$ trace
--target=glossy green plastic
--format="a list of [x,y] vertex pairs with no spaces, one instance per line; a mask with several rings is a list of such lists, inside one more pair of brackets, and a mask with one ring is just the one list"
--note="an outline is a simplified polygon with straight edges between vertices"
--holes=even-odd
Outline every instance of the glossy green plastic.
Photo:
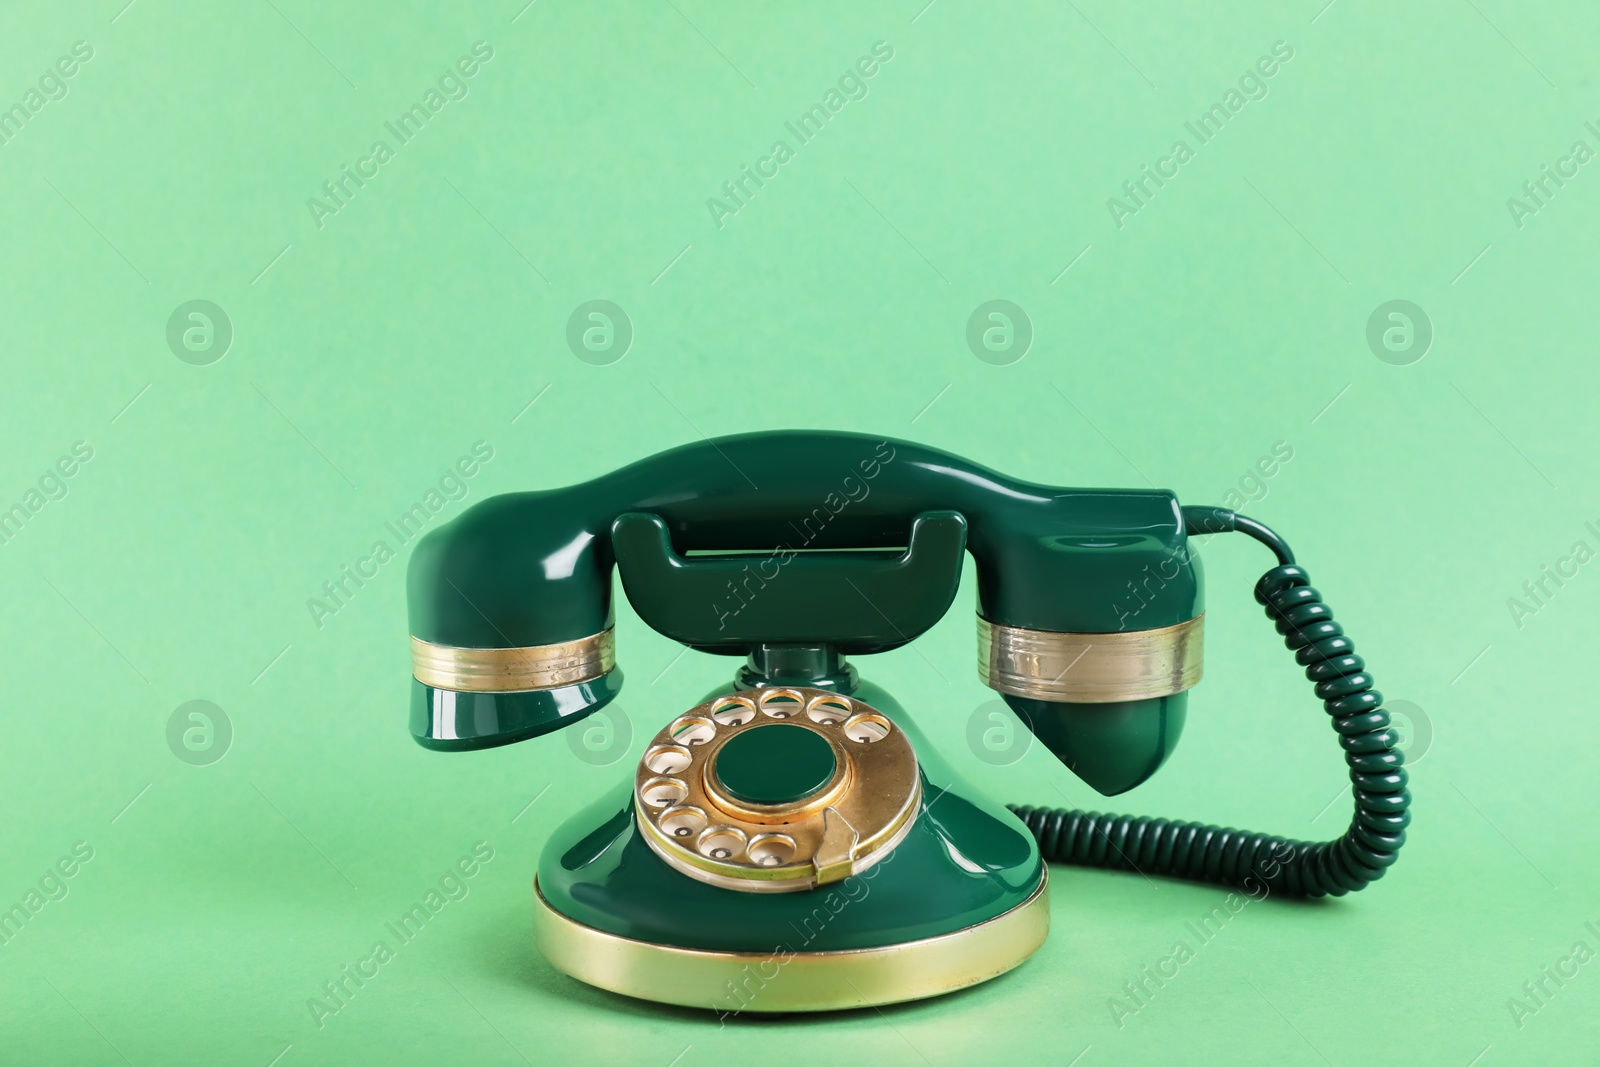
[[1038,739],[1067,767],[1103,795],[1118,795],[1146,781],[1161,765],[1177,745],[1186,717],[1187,691],[1167,696],[1136,701],[1090,704],[1054,702],[1004,695],[1005,701]]
[[717,782],[735,799],[749,804],[776,805],[798,802],[815,793],[833,777],[838,765],[831,746],[820,735],[798,726],[782,723],[766,723],[745,730],[731,738],[716,752],[713,767]]
[[[956,511],[966,520],[968,546],[977,564],[979,611],[993,622],[1044,630],[1101,633],[1166,626],[1190,619],[1200,611],[1200,583],[1188,555],[1183,523],[1173,494],[1158,490],[1058,488],[1012,479],[948,453],[901,441],[835,432],[775,431],[720,438],[669,450],[588,482],[562,488],[500,495],[481,502],[421,539],[408,566],[410,633],[431,642],[477,648],[551,644],[597,633],[611,624],[612,525],[630,511],[660,516],[677,553],[748,551],[780,568],[806,552],[821,549],[905,549],[915,517],[929,511]],[[821,631],[863,628],[878,613],[861,601],[829,604]],[[911,639],[879,616],[871,639],[886,649]],[[737,600],[725,588],[723,602],[700,604],[712,628]],[[736,616],[727,624],[747,643],[772,639]],[[640,612],[651,626],[671,621]]]
[[654,514],[627,513],[613,524],[612,541],[625,591],[634,607],[658,632],[703,651],[746,653],[754,636],[765,642],[789,644],[828,642],[847,655],[878,652],[903,644],[931,628],[952,605],[959,583],[968,524],[958,512],[943,511],[918,514],[910,520],[904,553],[892,556],[882,552],[732,555],[686,559],[674,551],[666,522]]
[[[1169,626],[1193,618],[1202,609],[1201,578],[1174,495],[1158,490],[1056,488],[1007,477],[948,453],[901,441],[834,432],[777,431],[718,438],[673,449],[577,486],[491,497],[423,537],[411,559],[408,577],[411,634],[434,643],[474,648],[503,648],[573,641],[611,626],[613,565],[636,611],[652,627],[699,650],[751,657],[741,679],[781,678],[787,650],[827,648],[830,655],[886,651],[914,639],[947,611],[958,582],[963,545],[976,562],[978,611],[993,623],[1057,632],[1102,633]],[[479,694],[464,717],[462,696],[424,688],[414,703],[412,733],[430,748],[474,748],[520,740],[574,722],[616,695],[621,676],[554,696]],[[1181,723],[1181,700],[1124,707],[1119,730],[1056,724],[1037,714],[1047,745],[1087,779],[1118,785],[1130,779],[1129,767],[1155,768],[1170,749]],[[848,690],[854,679],[843,669],[823,684]],[[1116,758],[1120,765],[1100,776],[1094,765]]]
[[496,746],[524,740],[576,722],[604,706],[619,693],[624,677],[619,667],[592,681],[552,689],[499,693],[473,693],[439,689],[412,678],[411,727],[412,736],[428,748],[446,751],[464,751]]
[[751,648],[745,664],[740,667],[736,677],[737,686],[744,689],[788,685],[824,689],[847,694],[854,692],[859,680],[857,669],[832,644],[820,643],[805,645],[780,645],[761,643]]
[[[715,887],[680,874],[660,859],[637,833],[629,784],[625,783],[555,831],[546,846],[539,865],[539,887],[547,902],[566,917],[607,932],[652,943],[724,951],[821,951],[875,947],[951,933],[995,917],[1024,902],[1038,887],[1044,870],[1035,841],[1015,815],[959,780],[926,740],[902,707],[881,689],[863,681],[855,695],[888,716],[909,735],[923,771],[923,802],[910,832],[894,850],[873,866],[834,885],[792,893],[748,893]],[[731,685],[705,698],[733,691]]]

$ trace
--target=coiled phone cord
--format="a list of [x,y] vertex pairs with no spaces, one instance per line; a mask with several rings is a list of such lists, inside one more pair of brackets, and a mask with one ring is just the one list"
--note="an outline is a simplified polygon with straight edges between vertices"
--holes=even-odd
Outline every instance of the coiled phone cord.
[[1354,790],[1355,811],[1349,830],[1334,841],[1309,842],[1192,822],[1074,810],[1010,806],[1033,834],[1046,861],[1144,872],[1253,888],[1260,884],[1290,896],[1344,895],[1382,877],[1404,844],[1410,799],[1399,741],[1365,664],[1283,539],[1260,523],[1221,507],[1182,507],[1188,534],[1242,531],[1272,548],[1280,561],[1255,584],[1254,593],[1322,699],[1342,745]]

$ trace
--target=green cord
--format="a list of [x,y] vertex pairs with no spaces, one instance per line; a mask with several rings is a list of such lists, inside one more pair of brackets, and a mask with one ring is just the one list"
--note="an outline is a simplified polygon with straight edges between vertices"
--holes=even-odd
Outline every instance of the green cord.
[[1354,789],[1354,815],[1347,833],[1332,841],[1309,842],[1190,822],[1062,809],[1011,806],[1034,836],[1046,861],[1121,869],[1255,888],[1258,884],[1291,896],[1339,895],[1361,889],[1382,876],[1398,857],[1410,819],[1404,754],[1395,748],[1398,738],[1365,664],[1283,539],[1262,524],[1221,507],[1182,507],[1188,534],[1241,531],[1269,546],[1280,561],[1255,584],[1255,596],[1306,673],[1340,737]]

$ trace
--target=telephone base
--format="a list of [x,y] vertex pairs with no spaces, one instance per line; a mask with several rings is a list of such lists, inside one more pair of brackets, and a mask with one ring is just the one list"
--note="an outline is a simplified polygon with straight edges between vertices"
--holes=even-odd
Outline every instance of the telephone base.
[[[728,1014],[840,1010],[932,997],[991,979],[1019,965],[1044,943],[1049,923],[1047,872],[1034,837],[1016,815],[963,781],[921,732],[904,707],[879,686],[862,679],[850,698],[903,731],[918,759],[917,814],[896,842],[840,880],[792,891],[743,891],[687,875],[664,859],[643,834],[633,782],[627,780],[557,827],[545,845],[535,882],[535,936],[541,952],[556,968],[588,984],[634,997]],[[707,697],[738,696],[740,690],[725,686]]]
[[874,947],[832,951],[793,951],[786,948],[757,952],[704,950],[637,940],[596,929],[561,914],[546,900],[535,878],[534,928],[540,950],[554,967],[587,984],[636,998],[715,1011],[720,1014],[847,1010],[933,997],[984,982],[1019,966],[1043,945],[1049,930],[1048,874],[1042,871],[1038,886],[1023,902],[993,918],[947,934]]

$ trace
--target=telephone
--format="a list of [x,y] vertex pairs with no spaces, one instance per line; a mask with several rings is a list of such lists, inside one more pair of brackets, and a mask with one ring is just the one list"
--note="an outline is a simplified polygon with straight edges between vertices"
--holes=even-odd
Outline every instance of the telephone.
[[[617,697],[624,679],[614,656],[612,567],[639,616],[655,630],[701,653],[743,657],[731,681],[687,706],[667,710],[627,781],[551,834],[534,878],[535,939],[549,963],[583,982],[638,998],[734,1013],[826,1010],[913,1000],[976,984],[1019,966],[1048,935],[1047,861],[1120,868],[1308,896],[1346,894],[1382,876],[1397,857],[1409,819],[1404,758],[1364,663],[1284,541],[1264,525],[1224,508],[1181,506],[1167,490],[1057,488],[1018,480],[929,447],[844,432],[775,431],[723,437],[672,449],[580,485],[487,498],[420,540],[408,565],[413,737],[428,749],[471,750],[526,740],[579,722]],[[1232,530],[1262,541],[1278,558],[1254,591],[1332,718],[1354,785],[1354,819],[1344,836],[1320,844],[1171,820],[997,804],[966,784],[917,727],[915,716],[849,660],[907,645],[951,607],[967,551],[976,567],[978,675],[1066,767],[1105,796],[1145,782],[1175,748],[1203,664],[1202,574],[1190,537]]]

